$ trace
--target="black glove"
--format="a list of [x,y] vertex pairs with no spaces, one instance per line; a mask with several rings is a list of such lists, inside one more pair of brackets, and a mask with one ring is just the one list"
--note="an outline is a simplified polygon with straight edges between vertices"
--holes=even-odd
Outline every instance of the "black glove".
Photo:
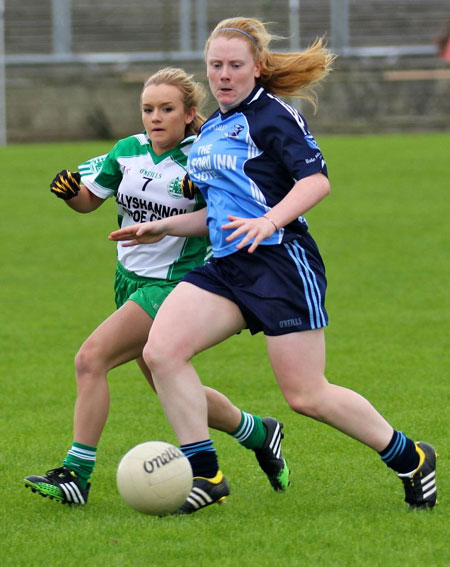
[[51,183],[50,186],[51,191],[59,198],[66,200],[68,200],[74,197],[79,193],[81,176],[78,172],[72,172],[68,170],[63,170],[57,174]]
[[195,194],[199,192],[199,189],[197,185],[190,179],[189,174],[186,174],[181,183],[181,189],[184,197],[188,199],[194,199]]

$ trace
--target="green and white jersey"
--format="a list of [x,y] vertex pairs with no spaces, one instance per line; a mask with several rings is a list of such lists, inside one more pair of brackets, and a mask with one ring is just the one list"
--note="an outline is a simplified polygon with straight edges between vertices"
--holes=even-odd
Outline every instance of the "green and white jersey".
[[[118,141],[108,154],[91,159],[79,166],[82,182],[92,193],[103,199],[114,197],[117,204],[120,227],[191,212],[205,206],[204,200],[199,193],[195,201],[184,198],[181,191],[181,182],[186,172],[187,155],[195,137],[191,136],[182,141],[177,147],[160,155],[155,154],[146,134],[137,134]],[[125,248],[119,242],[117,248],[118,260],[126,269],[140,276],[162,279],[173,281],[181,278],[190,270],[205,263],[205,259],[210,248],[208,238],[193,237],[189,238],[166,236],[161,241],[151,244]]]

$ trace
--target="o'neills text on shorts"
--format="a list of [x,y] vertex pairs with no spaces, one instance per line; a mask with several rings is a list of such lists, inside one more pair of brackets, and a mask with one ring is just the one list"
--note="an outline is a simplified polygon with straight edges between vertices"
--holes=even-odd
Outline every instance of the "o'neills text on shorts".
[[290,319],[279,321],[279,324],[280,328],[284,328],[288,327],[297,326],[302,324],[302,322],[301,318],[293,318],[291,319]]

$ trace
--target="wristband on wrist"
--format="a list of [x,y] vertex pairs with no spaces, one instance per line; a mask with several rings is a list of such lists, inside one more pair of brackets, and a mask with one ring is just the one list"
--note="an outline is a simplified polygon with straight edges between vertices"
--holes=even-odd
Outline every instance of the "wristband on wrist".
[[265,215],[263,215],[263,219],[264,218],[270,222],[271,222],[277,232],[279,230],[275,222],[270,218]]

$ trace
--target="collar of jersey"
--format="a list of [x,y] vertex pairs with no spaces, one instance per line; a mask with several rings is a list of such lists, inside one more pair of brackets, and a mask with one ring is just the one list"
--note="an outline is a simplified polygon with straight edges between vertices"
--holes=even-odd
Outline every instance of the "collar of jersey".
[[252,103],[254,99],[259,99],[262,93],[265,92],[263,87],[257,84],[247,97],[237,106],[224,113],[222,113],[219,109],[220,117],[225,118],[236,112],[239,112],[243,107],[247,106]]
[[183,147],[190,144],[195,140],[195,136],[189,136],[181,141],[177,146],[161,154],[157,155],[154,151],[151,142],[150,138],[146,135],[147,144],[148,150],[155,164],[159,163],[168,157],[173,157],[175,158],[186,155],[182,150]]

